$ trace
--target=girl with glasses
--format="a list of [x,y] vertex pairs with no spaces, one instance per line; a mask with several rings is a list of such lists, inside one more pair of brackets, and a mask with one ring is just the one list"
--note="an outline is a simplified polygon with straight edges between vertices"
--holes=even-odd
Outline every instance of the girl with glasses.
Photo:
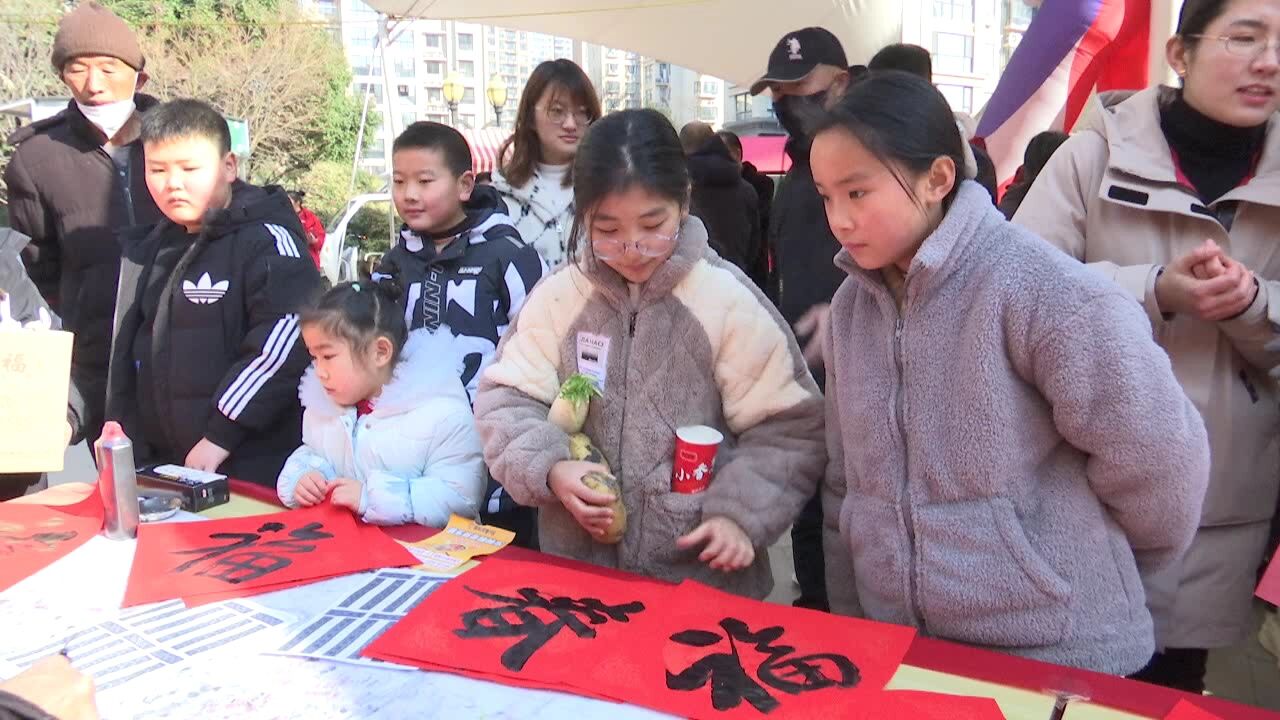
[[1253,631],[1252,594],[1280,490],[1280,401],[1269,373],[1280,361],[1276,320],[1280,319],[1280,258],[1275,233],[1280,226],[1280,135],[1275,114],[1280,102],[1280,0],[1187,0],[1182,6],[1177,33],[1167,43],[1167,61],[1181,79],[1178,87],[1155,87],[1127,97],[1103,94],[1095,115],[1055,153],[1025,197],[1014,219],[1124,287],[1145,310],[1154,336],[1171,358],[1176,376],[1204,418],[1211,448],[1211,476],[1196,537],[1187,553],[1170,567],[1144,575],[1146,601],[1153,615],[1157,653],[1138,678],[1198,693],[1204,689],[1207,649],[1235,645]]
[[550,268],[557,267],[565,257],[569,230],[573,217],[573,178],[571,165],[586,128],[601,116],[600,103],[592,84],[580,67],[565,58],[540,63],[524,87],[513,134],[500,149],[501,166],[493,175],[492,183],[502,196],[516,227],[525,243],[535,247]]
[[[766,549],[790,526],[804,501],[812,496],[825,464],[822,399],[786,323],[742,272],[709,249],[705,226],[689,213],[689,173],[677,134],[666,118],[652,110],[628,110],[607,116],[591,126],[574,161],[576,215],[568,247],[569,262],[536,287],[483,379],[476,403],[477,421],[491,473],[520,503],[538,506],[541,550],[673,581],[692,578],[747,597],[764,598],[773,586]],[[603,542],[614,519],[611,495],[591,490],[582,480],[587,473],[607,469],[599,464],[571,461],[570,437],[547,417],[563,381],[577,372],[591,375],[602,394],[591,401],[583,432],[595,442],[619,483],[628,525],[619,543]],[[707,489],[691,495],[673,491],[673,462],[677,428],[708,425],[723,435]]]

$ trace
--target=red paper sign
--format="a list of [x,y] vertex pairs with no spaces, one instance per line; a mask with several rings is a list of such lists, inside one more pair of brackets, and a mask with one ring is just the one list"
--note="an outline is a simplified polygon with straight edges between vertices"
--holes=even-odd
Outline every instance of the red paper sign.
[[1256,590],[1256,596],[1275,605],[1280,605],[1280,552],[1276,553],[1269,564],[1268,568]]
[[757,718],[774,714],[790,717],[846,717],[848,707],[875,706],[878,700],[867,696],[881,690],[896,672],[913,639],[913,629],[755,601],[731,595],[694,582],[685,582],[677,589],[663,617],[664,631],[636,640],[636,651],[661,658],[662,670],[631,678],[610,676],[595,687],[608,694],[629,692],[625,699],[676,715],[700,718]]
[[325,502],[315,507],[273,514],[199,522],[144,525],[139,528],[137,547],[126,590],[124,607],[184,597],[190,605],[278,590],[331,577],[379,568],[414,565],[417,561],[412,554],[376,527],[360,525],[349,511]]
[[73,505],[54,507],[13,502],[0,504],[0,592],[65,556],[89,540],[100,531],[103,523],[103,509],[100,497],[95,489],[85,499]]
[[982,697],[960,696],[918,691],[887,691],[878,693],[859,693],[856,701],[841,708],[838,715],[844,720],[882,720],[900,718],[914,720],[1006,720],[995,699]]
[[844,618],[735,597],[692,582],[676,586],[641,578],[617,578],[565,567],[493,557],[439,589],[365,650],[365,656],[436,670],[450,671],[516,685],[551,688],[634,703],[688,717],[835,716],[865,696],[877,694],[894,674],[914,636],[913,629]]
[[592,695],[590,680],[598,672],[636,673],[638,665],[624,649],[638,637],[661,631],[659,615],[674,586],[639,577],[612,578],[557,565],[492,557],[437,590],[365,650],[365,656],[432,669],[440,669],[516,685],[559,689],[584,688]]
[[[1202,709],[1187,700],[1180,700],[1174,708],[1165,716],[1165,720],[1222,720],[1218,716]],[[1274,569],[1275,563],[1272,563]]]

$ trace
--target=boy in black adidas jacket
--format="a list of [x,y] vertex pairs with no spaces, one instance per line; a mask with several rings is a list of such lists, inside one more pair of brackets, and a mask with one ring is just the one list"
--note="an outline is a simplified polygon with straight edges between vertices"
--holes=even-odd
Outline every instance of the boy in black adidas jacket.
[[[483,371],[495,356],[497,344],[546,269],[537,251],[524,243],[506,213],[506,206],[495,188],[475,183],[469,146],[459,131],[436,122],[414,122],[396,139],[393,148],[393,197],[398,214],[405,220],[398,243],[382,258],[373,279],[393,278],[405,291],[406,320],[410,330],[448,328],[466,354],[460,379],[473,401]],[[518,544],[531,547],[536,520],[531,509],[519,507],[496,482],[490,480],[482,510],[483,521],[516,531]]]
[[175,463],[273,487],[285,459],[301,443],[301,410],[296,389],[310,358],[299,336],[297,311],[318,292],[321,279],[306,250],[303,231],[283,189],[260,188],[240,182],[226,122],[212,107],[195,100],[175,100],[147,112],[142,126],[147,185],[167,220],[152,228],[138,228],[125,236],[108,382],[107,417],[121,421],[140,461]]

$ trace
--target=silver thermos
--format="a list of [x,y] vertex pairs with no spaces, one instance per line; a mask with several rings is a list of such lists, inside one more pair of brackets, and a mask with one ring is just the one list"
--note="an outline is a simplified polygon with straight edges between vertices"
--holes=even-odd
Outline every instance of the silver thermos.
[[137,483],[132,444],[117,422],[109,421],[104,426],[102,435],[95,444],[95,455],[99,472],[98,487],[104,507],[104,534],[109,538],[115,540],[136,538],[139,521],[139,509],[137,493]]

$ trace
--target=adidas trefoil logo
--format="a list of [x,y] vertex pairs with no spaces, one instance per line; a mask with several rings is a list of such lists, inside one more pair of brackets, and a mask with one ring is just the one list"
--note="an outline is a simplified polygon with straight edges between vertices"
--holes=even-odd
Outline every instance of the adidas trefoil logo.
[[229,287],[229,281],[224,280],[214,283],[207,271],[194,284],[189,280],[183,280],[183,292],[189,301],[195,304],[209,305],[215,303],[225,295]]

